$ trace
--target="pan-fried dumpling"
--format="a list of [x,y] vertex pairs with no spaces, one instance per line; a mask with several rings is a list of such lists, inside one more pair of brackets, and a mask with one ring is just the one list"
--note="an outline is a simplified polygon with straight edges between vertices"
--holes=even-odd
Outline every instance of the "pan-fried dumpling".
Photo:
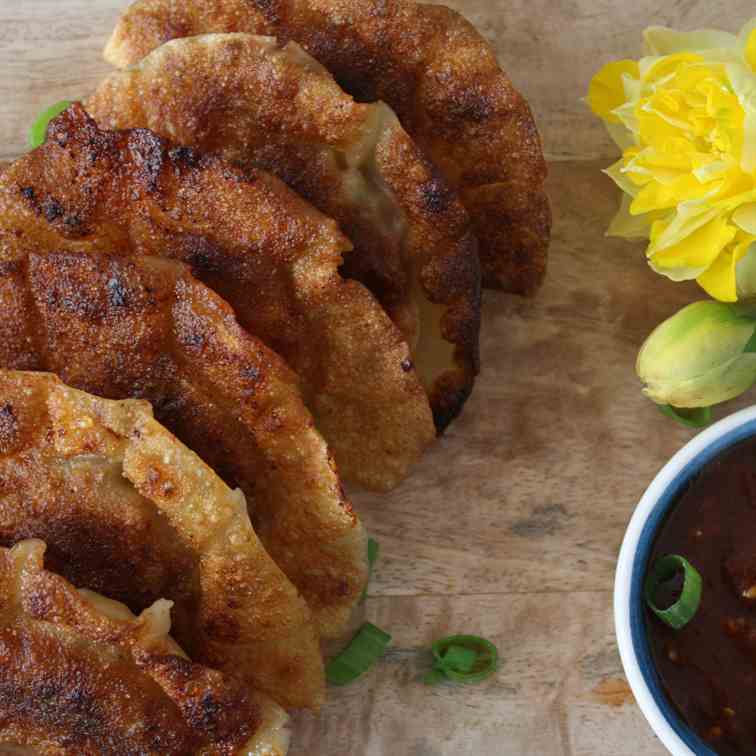
[[137,0],[122,16],[106,48],[105,58],[119,68],[135,63],[168,40],[209,33],[243,32],[276,36],[282,44],[293,39],[330,71],[342,87],[361,101],[383,100],[394,109],[407,132],[427,152],[461,195],[478,235],[485,285],[528,294],[538,287],[545,272],[551,217],[543,187],[546,171],[540,140],[529,106],[499,66],[492,48],[470,23],[449,8],[403,0],[257,0]]
[[[40,538],[49,545],[49,565],[78,587],[104,592],[139,612],[163,596],[175,602],[175,637],[196,661],[236,673],[286,706],[319,706],[324,692],[323,670],[318,638],[309,608],[263,547],[251,525],[242,493],[228,488],[206,465],[155,420],[147,401],[110,401],[66,387],[57,377],[43,373],[0,371],[0,541],[7,546],[26,538]],[[313,582],[328,580],[329,565],[318,562],[309,566]],[[310,558],[306,543],[301,558]],[[100,366],[91,361],[93,373]]]
[[373,488],[387,489],[401,481],[435,435],[430,406],[402,335],[367,289],[355,281],[344,281],[337,272],[349,244],[335,225],[271,175],[258,171],[242,171],[216,157],[204,157],[187,148],[173,146],[146,130],[102,132],[80,105],[74,105],[51,123],[46,144],[18,160],[0,176],[0,263],[32,249],[148,255],[179,258],[232,305],[242,326],[283,357],[300,378],[303,395],[344,476]]
[[429,394],[437,428],[443,430],[469,396],[477,369],[480,291],[478,256],[467,214],[454,193],[403,130],[393,112],[384,104],[359,104],[341,90],[327,71],[293,42],[281,49],[272,38],[241,34],[217,34],[175,40],[157,49],[138,65],[109,77],[83,105],[105,129],[146,127],[178,143],[217,154],[245,168],[260,168],[276,174],[324,213],[335,219],[356,248],[345,255],[344,272],[368,287],[400,327],[412,348],[415,365]]
[[[1,372],[0,377],[0,539],[5,545],[32,536],[47,541],[53,566],[78,586],[106,591],[138,612],[162,595],[176,602],[176,636],[195,659],[216,667],[235,670],[285,706],[318,706],[323,696],[323,670],[315,624],[310,609],[265,550],[251,526],[243,495],[228,488],[202,461],[153,419],[149,403],[138,401],[112,402],[64,387],[56,377],[37,373]],[[252,514],[278,564],[287,571],[315,610],[321,630],[336,630],[358,599],[366,580],[365,537],[349,505],[332,497],[339,480],[327,478],[329,460],[302,407],[288,395],[294,378],[268,351],[241,333],[215,296],[184,274],[170,279],[170,269],[181,265],[156,259],[121,261],[68,253],[52,253],[44,258],[33,256],[9,278],[0,279],[0,302],[25,301],[22,307],[39,309],[34,318],[18,308],[2,320],[8,338],[0,343],[1,364],[35,363],[25,367],[53,369],[112,394],[144,393],[205,450],[217,443],[259,477]],[[129,303],[126,313],[102,304],[116,289]],[[14,346],[43,334],[43,342],[13,357]],[[9,320],[26,325],[26,333],[7,333]],[[174,309],[175,321],[160,314]],[[131,343],[128,351],[118,341],[119,337]]]
[[45,543],[30,539],[0,551],[0,753],[71,754],[182,756],[193,754],[284,756],[288,750],[287,715],[265,695],[252,691],[243,682],[192,662],[170,636],[170,602],[161,599],[136,618],[126,606],[89,591],[78,591],[61,577],[43,569]]
[[117,258],[80,252],[31,253],[0,265],[0,368],[50,371],[59,375],[69,385],[108,398],[142,397],[151,401],[160,420],[231,484],[245,491],[255,529],[271,555],[310,605],[321,633],[329,637],[340,633],[363,590],[367,574],[365,533],[345,495],[328,449],[301,401],[297,378],[278,357],[238,326],[228,305],[206,287],[192,278],[181,264],[157,258]]

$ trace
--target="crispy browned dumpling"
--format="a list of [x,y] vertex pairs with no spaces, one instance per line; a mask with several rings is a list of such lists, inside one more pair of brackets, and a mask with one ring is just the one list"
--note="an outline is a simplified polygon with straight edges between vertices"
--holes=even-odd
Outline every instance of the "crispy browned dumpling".
[[[317,707],[323,699],[324,684],[319,642],[310,610],[263,547],[251,525],[242,493],[228,488],[205,464],[154,419],[149,403],[142,401],[110,401],[66,387],[57,377],[43,373],[0,371],[0,543],[10,545],[25,538],[43,538],[50,548],[50,565],[78,587],[104,592],[138,612],[163,596],[175,602],[175,635],[195,660],[236,673],[283,705]],[[299,569],[328,583],[329,565],[304,563]],[[301,559],[312,559],[312,549],[303,544]],[[111,266],[113,278],[123,280],[123,272]],[[44,328],[50,323],[44,318],[35,324]],[[292,532],[282,546],[292,547]],[[101,366],[91,360],[93,374]],[[163,294],[158,286],[153,291],[158,298]],[[287,515],[285,503],[278,514]]]
[[[324,443],[301,402],[295,376],[276,355],[238,328],[229,306],[191,277],[181,264],[156,258],[110,258],[86,253],[40,253],[0,265],[0,367],[56,371],[69,384],[108,397],[141,396],[152,401],[160,419],[209,462],[247,490],[251,515],[260,540],[307,601],[322,635],[334,635],[342,630],[367,581],[365,533],[347,501]],[[244,496],[234,493],[193,454],[150,419],[147,405],[123,405],[134,422],[146,424],[155,434],[136,438],[128,427],[119,437],[117,421],[107,419],[119,406],[43,384],[35,405],[21,412],[13,407],[25,401],[17,379],[6,380],[0,397],[0,535],[6,544],[21,537],[42,537],[50,545],[55,566],[78,585],[99,589],[139,610],[159,596],[177,599],[164,585],[197,574],[197,550],[206,540],[190,534],[183,540],[196,551],[165,553],[165,543],[180,542],[161,528],[167,507],[178,507],[189,496],[186,514],[200,516],[200,502],[210,519],[196,527],[212,532],[233,525],[239,541],[228,543],[230,562],[202,560],[213,589],[203,590],[202,612],[216,612],[217,619],[197,620],[207,635],[200,657],[192,582],[184,603],[177,602],[177,632],[188,650],[203,661],[222,663],[223,648],[258,638],[266,642],[251,649],[263,655],[250,659],[257,685],[291,705],[317,705],[322,695],[322,669],[309,609],[259,545],[244,510]],[[73,405],[68,414],[52,414],[45,392],[95,404],[97,415]],[[119,486],[120,458],[108,461],[106,453],[125,454],[134,444],[141,455],[123,456],[125,472],[132,486]],[[131,569],[123,569],[124,548],[135,568],[153,581],[134,583]],[[92,461],[93,444],[119,441],[115,451],[106,445],[105,459]],[[261,565],[239,561],[233,548],[252,549]],[[223,606],[239,607],[242,615],[238,622],[223,615]],[[163,550],[152,554],[148,537],[152,533]],[[224,507],[234,520],[218,518],[212,508]],[[81,515],[74,522],[65,515],[76,507]],[[126,491],[133,501],[133,511],[124,508]],[[134,541],[121,541],[122,531],[133,533]],[[60,460],[72,456],[74,463],[61,468]],[[212,493],[215,498],[195,500],[199,493]],[[164,517],[155,521],[156,506]]]
[[193,754],[228,756],[254,753],[282,756],[289,750],[286,713],[265,696],[251,690],[241,681],[192,662],[170,636],[170,602],[161,599],[136,618],[127,607],[93,592],[78,591],[61,577],[43,569],[45,543],[29,539],[0,552],[0,753],[10,753],[12,746],[45,756],[63,756],[67,754],[186,756]]
[[386,104],[359,104],[342,91],[327,71],[293,42],[281,49],[272,38],[243,34],[219,34],[175,40],[155,50],[136,67],[111,75],[84,104],[87,110],[105,129],[146,127],[181,144],[213,152],[245,168],[261,168],[276,174],[324,213],[336,219],[356,248],[345,255],[344,273],[366,285],[381,302],[412,347],[414,362],[430,397],[437,428],[443,431],[470,393],[477,370],[480,311],[480,281],[478,257],[467,214],[449,186],[415,146]]
[[397,113],[405,129],[434,160],[461,195],[478,235],[485,285],[521,293],[531,293],[540,285],[545,271],[551,221],[549,205],[543,188],[546,172],[539,136],[527,102],[516,90],[498,64],[492,48],[467,20],[448,8],[401,0],[196,0],[137,0],[122,16],[105,50],[106,59],[120,68],[135,63],[168,40],[208,33],[243,32],[276,36],[282,44],[294,39],[330,70],[341,86],[361,101],[385,100]]
[[101,130],[78,104],[51,122],[47,144],[21,158],[0,176],[0,262],[34,248],[173,257],[188,262],[194,273],[232,305],[242,326],[283,357],[300,377],[303,394],[345,477],[377,489],[388,489],[401,481],[435,435],[430,405],[401,334],[368,290],[355,281],[343,281],[337,270],[349,245],[335,225],[269,173],[236,169],[218,157],[202,156],[185,147],[175,147],[146,130],[111,132]]
[[273,558],[299,590],[314,613],[320,633],[329,637],[340,633],[363,590],[367,575],[365,533],[345,494],[328,449],[301,401],[296,377],[276,355],[238,326],[228,305],[189,275],[183,265],[158,258],[115,258],[83,252],[52,252],[21,255],[0,264],[0,367],[55,371],[68,384],[108,398],[142,397],[152,401],[158,418],[233,486],[240,486],[246,494],[255,529]]

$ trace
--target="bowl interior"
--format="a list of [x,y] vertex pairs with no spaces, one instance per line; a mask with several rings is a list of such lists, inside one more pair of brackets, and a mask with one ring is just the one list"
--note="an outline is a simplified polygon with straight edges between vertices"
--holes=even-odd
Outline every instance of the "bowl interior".
[[756,419],[752,419],[718,436],[690,459],[677,473],[660,494],[645,522],[640,534],[631,573],[629,618],[632,643],[641,675],[660,712],[680,740],[697,756],[717,756],[715,752],[686,724],[668,700],[664,692],[652,658],[647,631],[647,616],[644,598],[644,582],[649,560],[656,535],[677,499],[691,479],[709,462],[730,447],[756,434]]

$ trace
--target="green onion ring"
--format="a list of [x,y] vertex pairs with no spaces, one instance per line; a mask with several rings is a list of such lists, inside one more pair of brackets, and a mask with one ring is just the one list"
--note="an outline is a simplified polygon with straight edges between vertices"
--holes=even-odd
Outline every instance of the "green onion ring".
[[345,650],[337,656],[330,660],[326,667],[326,676],[329,683],[338,686],[342,686],[352,683],[370,669],[383,654],[392,640],[391,636],[367,621],[361,628]]
[[679,424],[691,428],[702,428],[708,426],[712,421],[712,412],[711,407],[687,408],[683,408],[660,404],[657,406],[662,413],[676,421]]
[[425,676],[424,682],[431,685],[446,679],[465,684],[471,684],[483,681],[496,671],[498,664],[498,650],[490,641],[480,637],[468,635],[456,635],[441,639],[433,644],[432,651],[435,660],[433,670]]
[[67,101],[61,101],[49,107],[39,116],[30,129],[28,137],[29,144],[32,149],[35,149],[43,144],[46,140],[48,126],[51,120],[67,109],[72,103]]
[[[702,592],[702,579],[700,574],[684,557],[677,555],[667,555],[657,561],[647,576],[645,584],[645,599],[648,606],[661,620],[674,629],[681,629],[690,622],[697,612],[700,604]],[[680,571],[684,571],[684,579],[682,591],[677,601],[666,609],[659,609],[654,602],[655,593],[661,583],[671,578]]]
[[450,645],[443,655],[443,660],[444,666],[461,673],[469,673],[474,668],[479,655],[477,651],[461,645]]

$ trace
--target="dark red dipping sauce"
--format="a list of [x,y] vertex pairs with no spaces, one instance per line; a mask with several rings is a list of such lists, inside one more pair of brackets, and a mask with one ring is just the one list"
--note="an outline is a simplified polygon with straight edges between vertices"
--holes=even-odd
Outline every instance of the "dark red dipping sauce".
[[654,545],[650,565],[666,554],[682,555],[699,571],[703,580],[701,604],[694,618],[681,630],[671,629],[647,609],[647,618],[652,655],[667,695],[689,725],[719,754],[756,754],[756,439],[751,439],[731,448],[703,469],[680,497],[663,526]]

